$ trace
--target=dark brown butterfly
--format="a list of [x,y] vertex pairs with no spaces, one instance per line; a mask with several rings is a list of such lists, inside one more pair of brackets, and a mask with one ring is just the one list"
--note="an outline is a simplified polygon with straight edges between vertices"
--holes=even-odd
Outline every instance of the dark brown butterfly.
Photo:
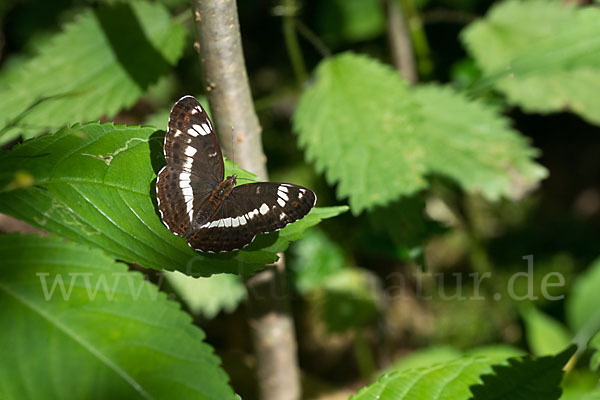
[[162,221],[172,233],[184,237],[193,249],[204,252],[218,252],[238,250],[252,242],[257,234],[276,231],[304,217],[315,205],[317,197],[311,190],[294,184],[265,182],[252,183],[236,186],[236,174],[225,178],[223,157],[210,119],[198,101],[193,96],[184,96],[176,102],[171,110],[168,127],[164,142],[164,153],[167,164],[158,174],[156,184],[158,206]]

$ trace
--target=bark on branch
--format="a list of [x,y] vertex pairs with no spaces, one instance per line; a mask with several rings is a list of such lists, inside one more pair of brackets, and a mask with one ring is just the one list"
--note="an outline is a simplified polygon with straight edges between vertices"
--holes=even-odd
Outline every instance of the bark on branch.
[[[205,77],[206,89],[216,129],[225,155],[230,158],[232,154],[231,134],[233,129],[235,161],[243,168],[251,171],[264,180],[268,179],[261,139],[261,129],[253,105],[242,49],[236,5],[235,0],[193,0],[194,14],[198,35],[198,44]],[[258,384],[261,400],[300,400],[300,385],[293,320],[290,313],[289,295],[285,282],[283,257],[277,264],[254,275],[246,281],[249,300],[249,323],[252,333],[257,362]]]
[[388,35],[394,66],[400,71],[403,78],[411,84],[417,84],[418,77],[411,39],[407,22],[400,4],[397,0],[386,0],[387,21]]

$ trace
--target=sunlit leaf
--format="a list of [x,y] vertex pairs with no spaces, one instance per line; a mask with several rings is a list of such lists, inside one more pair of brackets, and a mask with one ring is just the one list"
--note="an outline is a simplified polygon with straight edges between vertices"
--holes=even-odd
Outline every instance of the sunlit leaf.
[[20,135],[27,137],[79,121],[84,122],[104,116],[112,117],[121,109],[131,106],[160,76],[164,75],[181,56],[185,39],[185,32],[182,26],[173,23],[167,10],[158,2],[133,1],[125,3],[105,4],[94,9],[85,11],[40,49],[40,53],[5,80],[0,88],[0,140],[5,141]]
[[537,154],[520,135],[509,127],[508,122],[487,105],[467,98],[448,88],[428,86],[411,89],[402,81],[396,71],[372,59],[350,53],[345,53],[322,62],[317,71],[317,82],[303,93],[294,116],[294,126],[299,135],[300,145],[305,148],[307,157],[326,178],[330,184],[337,184],[338,197],[349,197],[350,206],[355,214],[378,205],[384,205],[403,196],[411,195],[427,186],[426,175],[437,174],[450,177],[467,190],[481,193],[493,201],[501,196],[520,197],[546,175],[546,170],[531,160]]
[[108,123],[90,123],[63,129],[57,133],[30,140],[12,150],[0,153],[0,211],[25,221],[39,228],[103,250],[116,258],[151,268],[174,270],[198,276],[207,276],[214,273],[249,273],[277,259],[276,253],[286,250],[289,242],[298,239],[307,228],[344,211],[344,207],[317,208],[304,218],[276,233],[260,236],[247,248],[238,252],[212,255],[193,251],[186,243],[184,239],[171,234],[161,222],[157,210],[154,184],[156,173],[164,164],[162,148],[164,132],[149,128],[118,126]]
[[356,393],[350,400],[394,400],[398,399],[407,400],[467,400],[470,395],[469,386],[479,383],[479,376],[492,370],[492,364],[498,361],[480,357],[464,357],[458,359],[423,368],[403,370],[386,374],[374,383]]
[[507,96],[508,101],[531,112],[551,112],[570,110],[595,123],[600,123],[600,100],[597,94],[600,90],[600,10],[595,7],[579,7],[574,3],[545,0],[511,0],[498,3],[491,9],[486,18],[470,25],[463,33],[464,42],[489,80]]

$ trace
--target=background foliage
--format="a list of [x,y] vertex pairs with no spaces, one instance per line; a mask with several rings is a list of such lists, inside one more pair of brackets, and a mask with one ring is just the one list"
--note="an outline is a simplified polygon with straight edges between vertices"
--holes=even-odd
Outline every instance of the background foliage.
[[[193,48],[194,22],[187,1],[10,1],[0,2],[0,189],[0,291],[1,329],[0,398],[235,398],[256,398],[254,362],[246,327],[243,279],[272,261],[293,242],[286,254],[306,398],[402,399],[597,399],[600,338],[598,236],[600,232],[600,143],[597,138],[600,121],[600,9],[589,2],[529,1],[295,0],[238,2],[245,56],[272,180],[295,182],[315,189],[320,205],[304,219],[275,234],[262,236],[241,252],[213,256],[196,253],[163,226],[156,210],[154,179],[164,163],[161,146],[170,107],[180,95],[193,93],[205,104],[200,61]],[[396,2],[407,21],[420,83],[410,86],[392,66],[388,30],[391,2]],[[533,255],[532,280],[513,278],[527,269],[526,256]],[[544,278],[558,273],[565,281],[544,291]],[[474,284],[473,273],[491,278]]]

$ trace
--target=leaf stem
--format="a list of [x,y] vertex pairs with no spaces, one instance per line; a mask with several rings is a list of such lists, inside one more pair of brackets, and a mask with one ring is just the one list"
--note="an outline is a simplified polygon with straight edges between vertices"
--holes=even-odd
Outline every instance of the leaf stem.
[[298,84],[300,88],[307,79],[306,67],[296,32],[295,16],[297,11],[297,5],[295,0],[283,0],[280,8],[283,22],[283,33],[288,53],[296,78]]
[[362,328],[358,328],[354,330],[353,344],[353,348],[358,367],[363,380],[367,382],[371,381],[376,369],[374,358],[370,347],[366,339]]

